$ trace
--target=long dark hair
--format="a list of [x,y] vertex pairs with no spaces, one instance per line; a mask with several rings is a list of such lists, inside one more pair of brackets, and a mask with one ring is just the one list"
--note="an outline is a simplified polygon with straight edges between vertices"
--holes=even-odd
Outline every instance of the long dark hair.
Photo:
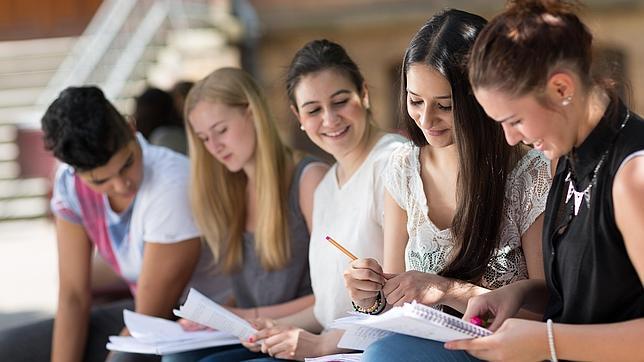
[[[455,243],[448,265],[439,274],[472,282],[480,281],[497,247],[503,213],[506,179],[521,155],[521,150],[506,143],[502,128],[489,118],[474,97],[467,74],[467,63],[470,50],[478,34],[487,22],[479,16],[462,11],[450,9],[437,13],[425,23],[412,39],[404,55],[401,78],[401,106],[404,115],[407,95],[406,74],[412,64],[423,64],[441,73],[451,85],[455,143],[458,149],[458,176],[456,196],[457,206],[451,229]],[[429,144],[422,132],[411,118],[405,117],[404,126],[415,145],[422,147]]]

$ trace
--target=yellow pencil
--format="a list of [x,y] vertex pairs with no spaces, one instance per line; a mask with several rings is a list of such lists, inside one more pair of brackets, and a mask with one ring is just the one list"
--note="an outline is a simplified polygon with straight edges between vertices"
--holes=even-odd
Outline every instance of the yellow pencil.
[[326,236],[326,240],[328,241],[336,247],[346,255],[353,261],[357,259],[357,257],[346,249],[336,241],[329,236]]

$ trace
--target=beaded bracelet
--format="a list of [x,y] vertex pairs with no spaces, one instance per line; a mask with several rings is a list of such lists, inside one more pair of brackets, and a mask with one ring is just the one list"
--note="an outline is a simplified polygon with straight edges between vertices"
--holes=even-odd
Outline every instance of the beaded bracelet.
[[556,353],[554,340],[553,327],[553,321],[549,318],[546,323],[549,349],[551,358],[550,359],[551,362],[558,362],[558,359]]
[[351,302],[354,310],[358,312],[367,314],[374,315],[381,313],[384,309],[386,305],[386,299],[383,299],[381,291],[379,292],[376,297],[374,304],[368,308],[364,308],[356,304],[353,301]]

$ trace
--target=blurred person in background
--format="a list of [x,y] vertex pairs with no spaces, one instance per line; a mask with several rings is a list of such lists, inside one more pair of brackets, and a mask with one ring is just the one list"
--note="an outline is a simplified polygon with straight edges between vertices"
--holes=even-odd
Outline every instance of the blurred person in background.
[[176,108],[178,100],[172,94],[157,88],[147,88],[143,93],[136,97],[135,104],[134,118],[137,130],[152,144],[169,148],[185,155],[187,152],[187,140],[183,120],[181,116],[181,110]]

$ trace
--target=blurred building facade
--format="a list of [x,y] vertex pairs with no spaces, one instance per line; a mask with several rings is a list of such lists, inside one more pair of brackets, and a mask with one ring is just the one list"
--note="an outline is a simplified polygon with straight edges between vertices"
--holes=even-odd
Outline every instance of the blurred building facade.
[[[219,66],[242,66],[254,74],[265,89],[284,138],[295,147],[314,150],[290,113],[284,89],[286,67],[296,50],[312,39],[327,38],[343,45],[361,68],[368,83],[376,122],[385,129],[397,128],[399,116],[399,68],[404,50],[413,34],[434,12],[447,7],[458,8],[490,18],[504,7],[503,0],[324,0],[3,0],[0,4],[0,218],[16,216],[12,202],[35,193],[40,206],[47,188],[42,179],[47,173],[47,157],[38,143],[38,119],[44,108],[65,85],[99,84],[125,114],[132,111],[131,97],[149,85],[167,89],[177,80],[197,80]],[[635,111],[644,114],[644,44],[638,37],[644,33],[644,0],[587,0],[581,16],[595,34],[598,58],[611,69],[613,76],[625,86],[622,92]]]
[[[354,0],[350,1],[334,0],[321,1],[311,0],[250,0],[258,15],[261,28],[261,37],[257,47],[258,76],[269,91],[270,101],[286,135],[297,145],[310,146],[299,130],[288,108],[284,87],[285,70],[293,54],[307,41],[318,38],[327,38],[342,44],[359,65],[368,83],[377,123],[386,129],[397,128],[400,116],[399,98],[400,66],[404,50],[412,36],[427,19],[435,12],[448,7],[461,9],[475,13],[489,19],[504,8],[505,1],[493,0],[462,0],[440,1],[402,0]],[[592,1],[583,1],[582,17],[594,33],[597,52],[596,58],[622,86],[622,92],[637,113],[644,114],[644,44],[636,35],[644,33],[644,1]]]

